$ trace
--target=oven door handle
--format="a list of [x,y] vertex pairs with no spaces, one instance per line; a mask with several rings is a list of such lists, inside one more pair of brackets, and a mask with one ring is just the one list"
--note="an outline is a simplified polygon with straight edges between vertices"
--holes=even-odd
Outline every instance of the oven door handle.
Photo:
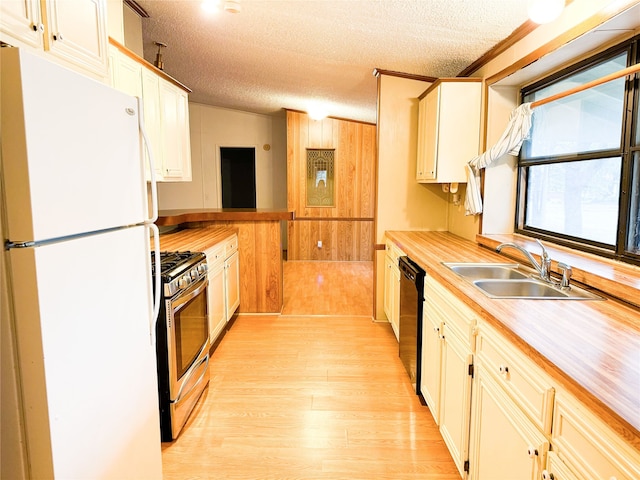
[[172,311],[175,313],[179,311],[193,298],[200,294],[208,285],[208,279],[205,277],[202,281],[195,284],[187,290],[176,300],[172,302]]
[[[198,386],[204,377],[208,370],[209,358],[209,354],[206,354],[206,356],[196,364],[194,364],[186,375],[184,380],[178,393],[176,398],[170,402],[175,403],[179,403],[184,395],[184,397],[189,395],[192,390]],[[198,368],[206,361],[206,365],[197,381],[193,383],[187,392],[183,393],[183,388],[188,384],[191,377]]]

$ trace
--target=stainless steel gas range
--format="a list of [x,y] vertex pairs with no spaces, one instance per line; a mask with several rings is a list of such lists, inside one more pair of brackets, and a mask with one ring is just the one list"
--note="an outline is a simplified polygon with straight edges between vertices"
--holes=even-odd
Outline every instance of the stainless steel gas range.
[[209,361],[207,294],[208,283],[206,258],[204,253],[194,252],[161,252],[161,277],[162,299],[156,330],[157,369],[158,373],[161,438],[163,442],[173,441],[177,437],[209,381],[208,365]]

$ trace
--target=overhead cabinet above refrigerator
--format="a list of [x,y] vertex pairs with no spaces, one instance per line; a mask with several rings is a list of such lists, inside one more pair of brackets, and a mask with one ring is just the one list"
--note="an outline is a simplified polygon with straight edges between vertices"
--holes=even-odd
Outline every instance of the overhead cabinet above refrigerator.
[[419,183],[466,183],[465,164],[479,153],[480,143],[481,96],[482,80],[478,78],[437,79],[419,98],[419,111],[416,178]]

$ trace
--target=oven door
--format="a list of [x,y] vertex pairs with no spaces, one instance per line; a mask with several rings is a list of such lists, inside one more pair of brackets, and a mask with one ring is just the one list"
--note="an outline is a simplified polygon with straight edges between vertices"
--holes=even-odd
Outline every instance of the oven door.
[[208,326],[207,291],[208,283],[206,277],[201,281],[197,282],[181,294],[169,301],[167,307],[168,317],[168,342],[167,349],[169,364],[170,398],[172,414],[172,423],[180,425],[177,430],[181,428],[182,419],[187,417],[208,381],[208,339],[209,335]]

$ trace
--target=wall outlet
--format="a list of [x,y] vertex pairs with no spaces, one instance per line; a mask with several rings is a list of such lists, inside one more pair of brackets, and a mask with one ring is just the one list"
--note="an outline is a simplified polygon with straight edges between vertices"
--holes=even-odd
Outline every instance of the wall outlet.
[[317,245],[318,248],[322,248],[322,241],[320,240],[318,240]]

